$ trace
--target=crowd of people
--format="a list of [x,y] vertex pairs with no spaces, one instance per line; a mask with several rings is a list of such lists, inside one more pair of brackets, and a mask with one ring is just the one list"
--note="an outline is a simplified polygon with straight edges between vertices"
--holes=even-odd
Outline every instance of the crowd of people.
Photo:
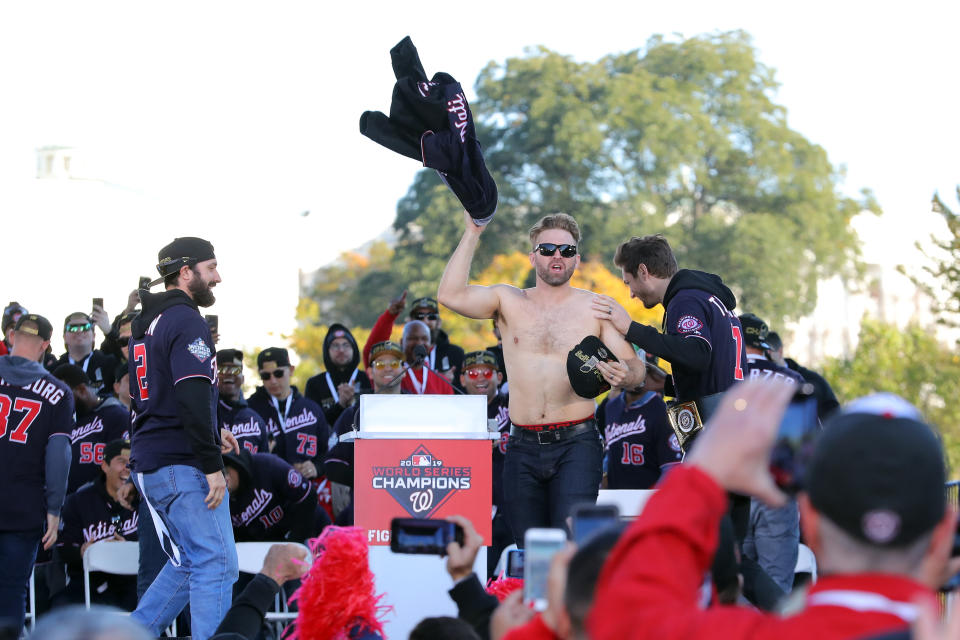
[[[353,444],[339,436],[356,429],[363,394],[466,394],[486,396],[488,420],[500,435],[492,441],[492,539],[486,540],[463,518],[464,543],[450,543],[447,564],[459,619],[428,618],[410,638],[792,637],[811,632],[844,639],[904,631],[924,610],[922,601],[948,578],[956,515],[944,502],[944,456],[934,429],[907,402],[879,395],[841,407],[825,379],[784,356],[784,343],[757,314],[736,312],[736,297],[717,275],[681,268],[661,234],[629,239],[612,256],[632,297],[665,310],[662,330],[639,324],[612,297],[569,286],[579,262],[580,228],[572,217],[558,213],[541,219],[530,231],[534,287],[469,285],[471,261],[484,229],[465,214],[463,235],[433,296],[387,301],[362,348],[346,325],[331,324],[323,341],[324,371],[306,381],[302,392],[292,383],[296,360],[285,347],[269,347],[248,360],[240,349],[221,346],[199,309],[212,305],[219,276],[213,245],[199,238],[177,238],[158,254],[159,293],[141,287],[112,321],[101,305],[63,319],[64,355],[51,353],[52,322],[12,301],[3,312],[0,366],[0,477],[8,491],[0,507],[0,616],[18,632],[23,628],[26,584],[34,572],[39,613],[85,602],[82,556],[100,541],[137,541],[141,561],[137,577],[94,573],[90,582],[91,601],[133,612],[131,620],[156,637],[178,616],[194,638],[224,637],[224,623],[245,638],[259,634],[263,608],[238,630],[236,607],[303,575],[286,556],[258,581],[239,579],[235,541],[307,541],[353,523]],[[569,529],[571,506],[596,501],[600,489],[658,489],[635,522],[611,528],[553,557],[547,609],[535,615],[516,592],[501,598],[483,590],[505,548],[523,548],[529,528]],[[816,399],[819,436],[799,496],[779,492],[769,472],[770,453],[786,404],[801,388]],[[440,305],[465,316],[493,321],[490,348],[466,353],[442,329]],[[795,573],[801,542],[815,555],[820,579]],[[481,546],[488,546],[487,576],[472,572]],[[376,637],[376,631],[357,623],[344,637]],[[400,342],[390,340],[396,323],[403,322]],[[246,370],[256,371],[258,385],[247,385]]]

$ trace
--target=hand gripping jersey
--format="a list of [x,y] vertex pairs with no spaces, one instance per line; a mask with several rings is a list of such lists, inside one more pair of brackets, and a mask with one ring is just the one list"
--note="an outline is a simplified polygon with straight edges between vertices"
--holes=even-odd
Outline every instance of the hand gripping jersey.
[[103,401],[96,408],[80,417],[70,434],[72,455],[68,486],[68,493],[73,493],[83,485],[100,477],[105,445],[111,441],[122,438],[129,431],[130,421],[129,410],[116,399],[111,397]]
[[680,462],[682,455],[677,438],[668,422],[665,404],[657,393],[648,392],[627,406],[625,393],[620,394],[606,403],[602,428],[607,449],[608,489],[650,489],[656,484],[665,468]]
[[26,386],[18,386],[0,377],[0,483],[4,496],[0,503],[0,530],[7,531],[39,530],[45,520],[46,507],[45,494],[45,455],[48,439],[58,435],[69,437],[74,425],[74,401],[72,393],[65,384],[48,373]]
[[[131,466],[136,473],[147,473],[167,465],[187,465],[201,468],[200,460],[196,456],[179,416],[174,390],[176,383],[195,377],[207,378],[212,386],[209,409],[213,428],[218,424],[216,410],[218,395],[216,383],[216,359],[209,327],[199,311],[189,303],[189,298],[183,295],[184,302],[167,307],[154,317],[143,336],[131,338],[128,349],[133,417],[131,431]],[[219,430],[211,435],[219,443]],[[180,293],[175,289],[165,294]]]

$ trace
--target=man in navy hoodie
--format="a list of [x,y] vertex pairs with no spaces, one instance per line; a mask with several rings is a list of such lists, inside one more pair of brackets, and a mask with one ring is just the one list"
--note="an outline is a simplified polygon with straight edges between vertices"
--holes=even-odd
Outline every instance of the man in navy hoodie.
[[359,394],[372,392],[370,381],[365,372],[359,370],[360,352],[356,340],[346,326],[334,322],[329,328],[323,342],[323,356],[325,371],[310,378],[305,385],[304,395],[321,406],[328,425],[333,425],[346,408],[355,405],[358,401]]
[[216,362],[210,328],[198,309],[215,303],[212,288],[221,281],[213,246],[205,239],[188,237],[178,238],[159,251],[157,267],[166,290],[156,295],[141,289],[142,313],[133,321],[128,353],[130,388],[133,405],[131,460],[133,476],[168,559],[141,598],[132,616],[157,636],[190,603],[192,636],[201,640],[211,637],[232,603],[232,586],[239,574],[221,455],[221,439],[236,447],[232,434],[220,431],[216,423]]
[[50,322],[37,314],[23,314],[15,324],[11,355],[0,356],[0,416],[4,426],[0,441],[0,485],[4,492],[4,499],[0,501],[0,620],[12,625],[19,635],[24,622],[26,589],[40,543],[45,551],[57,541],[61,507],[65,496],[71,458],[69,436],[74,424],[73,418],[74,400],[69,388],[46,371],[39,361],[49,345],[52,329]]

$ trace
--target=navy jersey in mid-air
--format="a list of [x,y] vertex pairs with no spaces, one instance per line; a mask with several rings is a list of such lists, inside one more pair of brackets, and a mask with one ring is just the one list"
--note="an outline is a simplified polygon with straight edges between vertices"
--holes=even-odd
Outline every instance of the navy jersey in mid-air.
[[235,437],[240,447],[254,453],[270,453],[268,427],[257,412],[251,409],[244,404],[240,406],[231,406],[222,397],[218,404],[218,416],[220,428],[229,430]]
[[49,374],[44,374],[27,386],[16,386],[4,379],[0,379],[0,483],[5,497],[0,502],[0,531],[38,531],[45,521],[47,506],[45,496],[46,474],[45,461],[48,442],[53,437],[69,438],[74,426],[74,400],[72,392],[66,384]]
[[230,494],[230,509],[232,522],[237,540],[282,540],[295,524],[289,520],[300,504],[309,503],[310,509],[303,510],[311,525],[317,504],[317,495],[313,484],[283,460],[270,453],[252,454],[245,451],[232,458],[240,476],[240,486]]
[[798,373],[786,367],[782,367],[760,355],[752,354],[748,354],[747,358],[748,366],[748,377],[752,380],[769,380],[784,381],[802,386],[805,382],[804,378]]
[[601,427],[606,445],[608,489],[648,489],[653,487],[668,467],[681,461],[682,455],[678,440],[669,424],[665,404],[657,393],[647,392],[627,405],[625,392],[605,402]]
[[744,380],[746,367],[746,354],[741,323],[722,298],[727,297],[729,302],[736,304],[724,285],[718,285],[727,291],[712,292],[699,288],[679,288],[667,302],[664,324],[666,333],[688,339],[705,341],[710,349],[710,365],[702,370],[694,370],[677,363],[673,363],[672,372],[676,398],[681,401],[689,401],[725,391],[736,382]]
[[216,366],[212,338],[208,324],[187,296],[178,290],[171,290],[153,297],[164,296],[164,302],[172,303],[152,318],[142,337],[135,330],[128,347],[130,389],[133,413],[131,432],[131,467],[136,472],[150,472],[167,465],[188,465],[203,469],[179,417],[174,388],[177,383],[192,378],[205,378],[212,386],[209,405],[212,440],[218,441]]
[[115,398],[108,398],[91,411],[80,416],[70,435],[71,440],[72,460],[69,474],[68,493],[72,493],[88,482],[100,477],[105,445],[111,441],[122,438],[129,432],[130,418],[129,410]]

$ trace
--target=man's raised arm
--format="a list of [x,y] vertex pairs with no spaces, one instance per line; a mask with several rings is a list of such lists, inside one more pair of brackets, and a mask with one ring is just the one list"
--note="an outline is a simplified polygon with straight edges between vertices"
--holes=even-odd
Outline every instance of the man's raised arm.
[[471,264],[480,235],[486,227],[479,227],[474,224],[468,213],[464,212],[465,231],[456,249],[447,264],[440,282],[437,298],[440,304],[464,316],[476,319],[485,319],[492,318],[499,308],[500,302],[496,288],[478,285],[468,285]]

